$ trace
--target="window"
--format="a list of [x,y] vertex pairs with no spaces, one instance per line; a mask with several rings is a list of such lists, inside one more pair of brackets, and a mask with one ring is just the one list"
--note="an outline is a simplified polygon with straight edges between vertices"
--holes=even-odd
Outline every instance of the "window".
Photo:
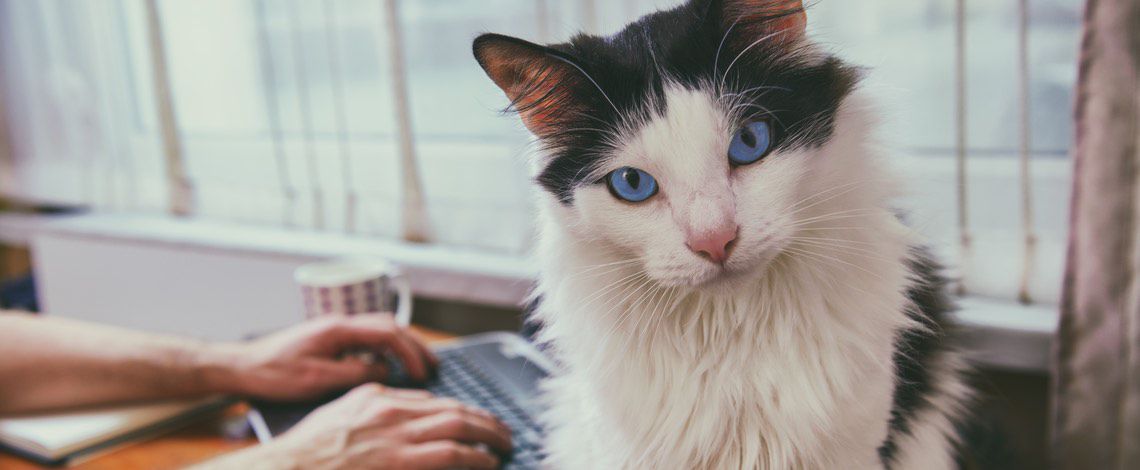
[[[394,237],[400,236],[401,155],[386,0],[161,0],[156,2],[187,175],[194,188],[196,217]],[[965,1],[967,212],[972,244],[964,250],[959,243],[956,105],[957,0],[812,1],[809,16],[813,35],[843,57],[870,68],[867,87],[881,99],[884,117],[882,136],[914,191],[904,202],[911,221],[960,270],[967,292],[1010,298],[1017,294],[1025,261],[1019,159],[1019,0]],[[0,191],[7,195],[42,202],[87,206],[106,211],[165,211],[169,204],[168,180],[161,147],[145,0],[85,2],[0,0],[0,113],[7,117],[10,155],[0,172]],[[434,242],[508,253],[525,253],[532,238],[532,210],[526,155],[531,144],[518,122],[495,114],[506,102],[470,57],[470,40],[481,31],[494,31],[539,40],[562,40],[578,29],[610,33],[642,13],[676,4],[680,0],[397,0],[407,76],[411,131]],[[1067,224],[1071,92],[1075,78],[1080,6],[1079,0],[1037,0],[1027,3],[1033,231],[1038,239],[1028,287],[1034,301],[1057,301]]]
[[957,267],[968,292],[1011,299],[1019,290],[1025,259],[1019,167],[1019,5],[1027,5],[1028,34],[1029,124],[1033,225],[1037,243],[1028,272],[1028,295],[1038,302],[1058,302],[1067,233],[1071,167],[1068,150],[1073,132],[1071,106],[1083,2],[1076,0],[1040,0],[964,1],[967,168],[966,210],[971,241],[968,249],[960,248],[956,172],[955,34],[957,13],[955,0],[926,0],[916,1],[871,0],[858,2],[819,1],[810,15],[815,35],[848,59],[871,68],[868,86],[880,99],[885,111],[883,135],[908,179],[912,197],[908,202],[910,223],[933,241],[936,248]]

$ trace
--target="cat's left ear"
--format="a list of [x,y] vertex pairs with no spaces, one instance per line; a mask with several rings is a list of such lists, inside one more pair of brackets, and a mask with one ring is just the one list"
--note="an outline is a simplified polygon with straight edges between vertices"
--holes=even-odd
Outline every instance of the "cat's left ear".
[[546,137],[556,134],[567,121],[582,113],[586,112],[596,99],[590,88],[583,86],[583,73],[571,58],[553,49],[516,38],[497,34],[484,34],[475,39],[473,46],[474,55],[487,74],[504,92],[511,101],[511,109],[518,112],[524,124],[537,136]]
[[798,41],[806,36],[806,14],[802,0],[720,0],[721,8],[721,16],[725,28],[731,28],[733,35],[740,38],[740,47],[748,47],[753,41],[764,40],[779,44],[790,44]]

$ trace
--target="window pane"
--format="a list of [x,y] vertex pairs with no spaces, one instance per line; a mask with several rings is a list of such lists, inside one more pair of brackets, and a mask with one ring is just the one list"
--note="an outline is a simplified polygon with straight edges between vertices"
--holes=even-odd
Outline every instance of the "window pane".
[[536,1],[504,0],[419,0],[401,2],[413,108],[414,129],[420,138],[518,139],[523,137],[513,119],[500,118],[495,114],[505,103],[502,93],[485,75],[472,56],[471,42],[480,32],[491,31],[534,39],[537,33],[535,25]]
[[[871,67],[868,84],[887,101],[891,114],[886,135],[898,145],[925,152],[938,152],[955,147],[954,103],[955,2],[950,0],[866,0],[858,2],[818,2],[809,10],[811,29],[824,43],[857,64]],[[1017,3],[1012,0],[974,0],[967,3],[968,136],[973,156],[1006,156],[1017,149],[1018,90],[1016,81],[1017,47]],[[1033,149],[1041,155],[1064,156],[1072,133],[1069,109],[1075,76],[1076,45],[1080,29],[1080,0],[1038,0],[1030,2],[1030,49]]]

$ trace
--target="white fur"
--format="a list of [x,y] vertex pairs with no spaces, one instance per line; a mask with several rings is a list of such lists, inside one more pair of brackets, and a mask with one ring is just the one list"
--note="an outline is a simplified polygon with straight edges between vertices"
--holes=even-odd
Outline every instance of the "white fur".
[[[543,338],[566,369],[547,383],[550,467],[563,469],[818,468],[882,468],[877,450],[887,434],[893,383],[893,343],[901,329],[913,327],[904,312],[909,306],[904,294],[910,275],[903,261],[915,240],[888,209],[897,187],[869,145],[873,122],[857,93],[840,107],[833,137],[821,147],[772,154],[760,163],[731,170],[724,155],[736,121],[711,87],[698,90],[669,86],[664,115],[626,132],[604,171],[631,165],[656,176],[661,193],[640,205],[616,201],[601,184],[578,188],[569,207],[548,196],[541,207],[539,318],[544,324]],[[941,403],[916,418],[913,435],[900,442],[900,468],[949,469],[952,463],[949,414],[965,390],[956,382],[939,384]],[[692,254],[685,246],[686,233],[725,223],[740,224],[740,239],[724,268]]]

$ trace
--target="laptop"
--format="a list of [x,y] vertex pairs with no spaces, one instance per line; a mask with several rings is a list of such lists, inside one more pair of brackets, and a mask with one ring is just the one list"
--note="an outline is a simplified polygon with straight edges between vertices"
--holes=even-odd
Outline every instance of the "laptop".
[[[503,332],[469,336],[432,348],[441,361],[435,378],[430,382],[419,387],[442,397],[449,397],[492,412],[511,428],[513,435],[513,453],[505,459],[502,468],[512,470],[537,469],[543,457],[541,444],[544,433],[536,418],[542,407],[539,401],[539,382],[555,370],[555,364],[530,342],[521,336]],[[307,403],[280,403],[254,402],[249,415],[249,422],[259,440],[264,443],[285,432],[317,407],[332,399]],[[399,387],[406,381],[396,367],[392,379],[384,383]]]

